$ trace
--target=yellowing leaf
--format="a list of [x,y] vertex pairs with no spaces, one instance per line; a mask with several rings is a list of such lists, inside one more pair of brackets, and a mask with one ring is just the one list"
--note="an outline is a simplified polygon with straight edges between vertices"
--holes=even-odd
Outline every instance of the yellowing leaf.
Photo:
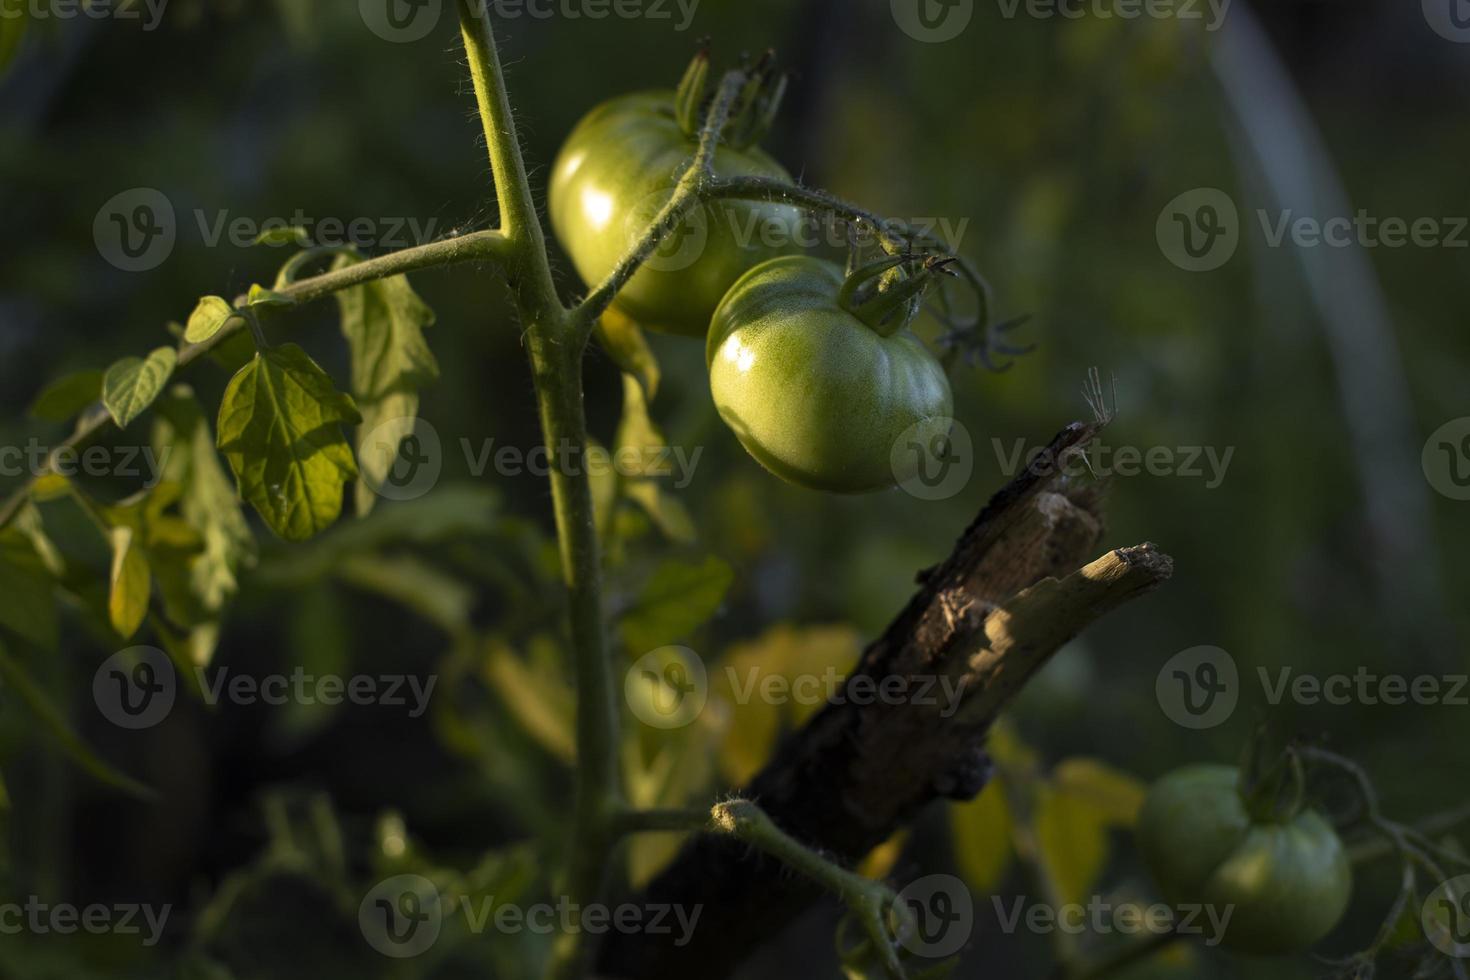
[[861,653],[861,638],[854,628],[843,625],[800,627],[780,623],[755,640],[734,646],[727,652],[712,684],[715,692],[727,706],[728,721],[719,757],[722,774],[732,783],[745,783],[765,763],[783,728],[795,728],[823,706],[840,687]]
[[362,421],[351,398],[335,390],[329,377],[299,346],[288,344],[259,353],[231,379],[221,402],[217,441],[236,477],[241,496],[253,505],[276,534],[288,540],[306,540],[330,526],[340,516],[344,484],[357,476],[357,467],[340,426]]
[[1110,853],[1109,824],[1105,813],[1082,799],[1074,797],[1048,786],[1037,789],[1034,816],[1034,830],[1040,851],[1039,858],[1044,872],[1050,880],[1061,903],[1087,903],[1106,865]]
[[114,628],[123,639],[128,639],[135,633],[146,616],[151,588],[151,572],[139,542],[135,541],[133,528],[125,526],[112,527],[109,535],[113,550],[108,608],[110,620]]
[[1052,783],[1059,792],[1094,809],[1100,818],[1111,826],[1131,828],[1135,826],[1147,792],[1147,786],[1140,780],[1094,759],[1086,758],[1074,758],[1058,763],[1052,774]]
[[998,780],[990,783],[973,801],[951,804],[949,810],[953,847],[958,869],[972,890],[981,894],[995,891],[1001,884],[1014,859],[1014,849],[1011,838],[1012,820],[1003,787]]
[[175,368],[177,361],[176,351],[171,347],[159,347],[144,358],[131,357],[121,359],[108,368],[103,378],[102,401],[119,428],[124,428],[149,407],[162,390]]

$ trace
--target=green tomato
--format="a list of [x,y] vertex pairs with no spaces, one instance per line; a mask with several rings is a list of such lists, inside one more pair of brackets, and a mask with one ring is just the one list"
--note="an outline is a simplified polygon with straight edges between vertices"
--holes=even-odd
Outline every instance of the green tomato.
[[[554,162],[548,204],[554,232],[588,286],[600,283],[629,251],[672,195],[678,178],[698,148],[676,117],[673,92],[647,92],[615,98],[597,107],[576,126]],[[705,336],[712,313],[727,290],[743,273],[766,259],[796,251],[803,213],[795,207],[765,202],[717,201],[697,208],[620,292],[614,304],[630,318],[651,329],[690,336]],[[725,141],[714,153],[713,168],[722,177],[758,176],[790,181],[788,172],[756,146],[742,148]]]
[[901,325],[887,337],[838,302],[846,277],[837,265],[813,257],[795,256],[773,259],[751,270],[732,287],[715,313],[705,348],[712,395],[718,411],[752,456],[774,474],[803,487],[836,492],[863,492],[891,486],[915,475],[921,461],[920,454],[895,450],[901,439],[929,447],[948,434],[953,406],[951,389],[943,367],[916,336]]
[[1203,905],[1221,915],[1232,912],[1220,944],[1243,953],[1277,955],[1304,951],[1326,936],[1344,915],[1351,892],[1351,869],[1342,843],[1328,821],[1307,808],[1280,822],[1253,820],[1239,788],[1240,770],[1227,766],[1198,765],[1184,768],[1162,778],[1150,791],[1140,817],[1138,840],[1143,859],[1167,900],[1177,905]]

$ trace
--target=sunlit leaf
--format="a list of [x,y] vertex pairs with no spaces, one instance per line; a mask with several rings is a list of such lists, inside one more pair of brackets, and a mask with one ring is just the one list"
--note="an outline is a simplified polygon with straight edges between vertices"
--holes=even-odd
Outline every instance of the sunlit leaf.
[[1128,828],[1135,826],[1147,792],[1147,786],[1138,778],[1091,758],[1072,758],[1059,763],[1053,770],[1052,783],[1059,792],[1094,809],[1110,826]]
[[204,296],[190,315],[184,333],[184,338],[187,342],[195,344],[202,343],[208,340],[220,331],[228,321],[237,315],[229,302],[218,296]]
[[[356,442],[362,475],[355,494],[358,514],[368,513],[377,498],[372,487],[381,484],[397,457],[399,443],[412,432],[419,405],[419,389],[438,377],[439,368],[422,332],[434,322],[434,314],[413,290],[406,276],[394,276],[337,292],[342,331],[351,350],[352,392],[363,415]],[[342,269],[361,260],[345,254],[337,257],[333,269]]]
[[146,616],[151,589],[151,574],[148,562],[140,543],[135,540],[135,531],[129,527],[121,526],[112,528],[110,536],[113,550],[108,608],[110,621],[123,640],[132,637]]
[[149,407],[163,389],[177,363],[177,352],[171,347],[159,347],[144,358],[130,357],[119,360],[106,370],[103,381],[102,401],[117,425],[124,428]]
[[236,477],[241,496],[255,507],[275,533],[288,540],[306,540],[330,526],[341,514],[343,485],[357,476],[357,467],[340,426],[362,421],[350,397],[334,389],[331,380],[299,346],[287,344],[260,353],[231,379],[221,403],[218,427],[218,444]]

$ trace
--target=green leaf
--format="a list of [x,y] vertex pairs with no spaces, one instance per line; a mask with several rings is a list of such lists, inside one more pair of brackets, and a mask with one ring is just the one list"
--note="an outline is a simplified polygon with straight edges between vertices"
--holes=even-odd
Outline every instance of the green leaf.
[[460,635],[468,628],[470,613],[475,597],[472,589],[452,576],[424,562],[409,556],[354,555],[343,558],[335,572],[343,581],[384,596],[419,614],[451,635]]
[[124,428],[150,406],[161,391],[176,366],[177,356],[172,347],[160,347],[149,354],[146,359],[132,357],[121,359],[108,368],[103,380],[102,399],[105,406],[119,427]]
[[547,670],[540,670],[519,656],[501,640],[491,639],[485,644],[482,676],[499,694],[506,710],[550,753],[568,764],[575,764],[576,750],[574,739],[575,695],[564,679]]
[[295,299],[288,295],[265,287],[259,284],[253,284],[248,291],[247,306],[254,308],[283,308],[295,305]]
[[636,379],[647,399],[651,400],[656,396],[661,376],[658,362],[646,339],[644,332],[637,322],[614,308],[610,308],[599,319],[594,330],[599,343],[621,370]]
[[109,535],[113,550],[108,608],[110,621],[122,639],[129,639],[136,633],[147,613],[152,581],[151,571],[146,557],[133,529],[125,526],[112,527]]
[[255,507],[275,533],[288,540],[306,540],[330,526],[341,515],[343,485],[357,476],[357,466],[339,426],[362,421],[351,398],[335,389],[330,378],[298,345],[286,344],[258,354],[230,380],[220,406],[217,442],[235,475],[241,496]]
[[[377,500],[373,488],[386,478],[396,458],[400,441],[412,432],[419,405],[419,388],[438,378],[439,368],[422,332],[434,323],[434,313],[413,290],[406,276],[398,275],[337,292],[342,329],[351,350],[351,389],[364,417],[357,434],[357,447],[362,473],[355,496],[358,515],[366,515]],[[362,260],[346,253],[335,260],[333,269],[347,268]]]
[[0,644],[0,674],[8,688],[13,690],[46,730],[79,767],[103,783],[114,786],[140,798],[149,799],[156,795],[144,785],[117,771],[101,760],[85,742],[72,731],[62,713],[20,663],[11,657]]
[[237,315],[229,302],[218,296],[206,296],[201,299],[189,317],[184,333],[184,340],[193,344],[203,343],[219,332],[229,320]]
[[712,556],[696,564],[675,559],[667,561],[658,567],[621,618],[620,630],[628,652],[636,656],[683,639],[708,620],[719,608],[733,581],[733,570],[724,562]]
[[49,384],[33,401],[27,412],[32,417],[43,421],[64,422],[77,415],[102,397],[103,371],[92,369],[66,375]]

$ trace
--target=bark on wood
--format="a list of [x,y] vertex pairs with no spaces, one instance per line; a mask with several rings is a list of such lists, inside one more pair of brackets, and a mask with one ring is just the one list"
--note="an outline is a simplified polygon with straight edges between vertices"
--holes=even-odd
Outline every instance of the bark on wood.
[[[1172,573],[1172,560],[1149,545],[1112,551],[1084,566],[1103,534],[1097,484],[1079,486],[1065,478],[1064,466],[1096,436],[1097,426],[1075,423],[1061,432],[1031,466],[996,495],[961,536],[948,560],[918,575],[920,589],[881,637],[870,645],[846,684],[850,690],[898,676],[919,683],[964,684],[958,711],[941,698],[898,700],[852,696],[828,705],[788,739],[742,794],[756,801],[791,836],[845,863],[855,863],[937,798],[969,799],[983,787],[989,771],[982,741],[989,726],[1036,670],[1064,644],[1100,616],[1161,584]],[[609,934],[600,953],[599,975],[650,980],[726,977],[748,953],[822,897],[814,887],[735,841],[700,834],[689,841],[672,864],[650,884],[640,901],[703,907],[692,941],[681,947],[668,936]]]

